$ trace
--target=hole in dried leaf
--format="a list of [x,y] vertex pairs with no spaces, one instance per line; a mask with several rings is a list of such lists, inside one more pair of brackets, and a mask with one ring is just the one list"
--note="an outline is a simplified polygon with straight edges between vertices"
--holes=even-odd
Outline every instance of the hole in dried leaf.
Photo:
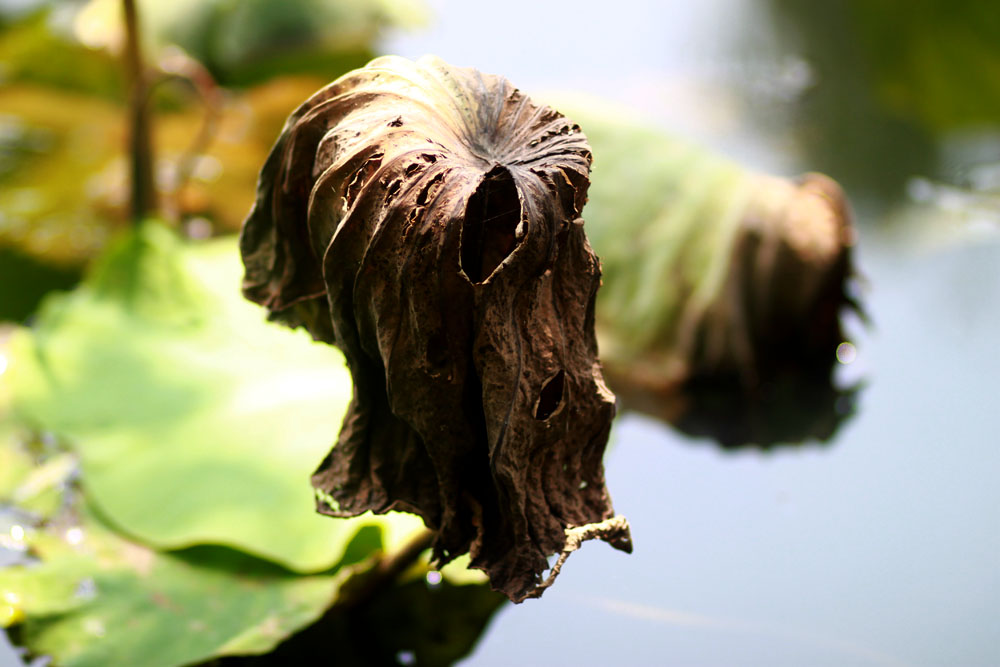
[[521,205],[516,185],[510,172],[505,167],[497,166],[488,173],[469,200],[462,229],[461,252],[461,268],[473,283],[482,283],[511,254],[519,241],[516,231],[521,218]]
[[384,155],[383,153],[376,153],[369,158],[357,171],[349,183],[345,193],[345,199],[348,207],[352,205],[357,196],[368,181],[379,169]]
[[544,384],[540,393],[534,412],[535,419],[544,420],[550,417],[561,405],[564,391],[565,378],[564,371],[560,370]]
[[404,232],[408,230],[419,222],[425,210],[425,207],[417,207],[410,210],[407,219],[406,228]]
[[418,206],[425,206],[430,201],[432,192],[443,182],[444,174],[442,173],[438,173],[427,183],[418,195],[416,202]]
[[389,184],[386,191],[385,202],[387,203],[399,192],[402,183],[401,179],[396,179]]

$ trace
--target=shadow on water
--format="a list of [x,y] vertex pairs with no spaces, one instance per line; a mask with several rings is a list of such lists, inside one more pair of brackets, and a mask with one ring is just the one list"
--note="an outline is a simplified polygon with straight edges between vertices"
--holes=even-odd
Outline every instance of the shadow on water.
[[430,572],[426,580],[422,577],[392,587],[384,588],[356,603],[335,605],[313,624],[287,639],[269,654],[258,656],[233,656],[205,663],[202,667],[263,667],[271,665],[316,664],[327,654],[336,664],[345,666],[426,665],[434,667],[451,665],[469,655],[496,612],[507,599],[484,585],[454,585],[443,579],[435,572]]

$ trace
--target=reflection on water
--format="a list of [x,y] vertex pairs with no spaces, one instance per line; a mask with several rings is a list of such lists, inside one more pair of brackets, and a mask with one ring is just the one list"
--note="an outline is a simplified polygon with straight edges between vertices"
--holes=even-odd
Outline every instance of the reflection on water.
[[778,446],[829,444],[843,423],[855,413],[862,384],[841,388],[834,381],[832,368],[823,373],[795,372],[774,377],[750,390],[742,390],[731,378],[691,383],[677,400],[684,405],[669,422],[682,433],[698,438],[709,438],[724,448],[757,447],[768,449]]
[[[805,3],[788,0],[770,0],[762,6],[778,28],[776,49],[794,51],[807,59],[816,74],[815,84],[792,105],[796,141],[811,167],[829,172],[844,183],[855,198],[882,210],[898,199],[910,177],[920,174],[960,184],[967,169],[979,163],[1000,160],[995,138],[1000,110],[1000,79],[995,74],[1000,64],[1000,25],[997,12],[986,3],[927,2],[904,6],[890,0],[851,0],[835,3]],[[766,120],[766,110],[755,120]]]
[[334,606],[313,624],[282,642],[272,654],[263,656],[230,656],[205,663],[202,667],[250,667],[317,664],[318,656],[330,656],[330,663],[350,667],[365,667],[383,665],[451,665],[467,655],[500,606],[507,603],[506,598],[482,585],[455,585],[435,572],[389,587],[382,587],[360,600]]
[[[995,620],[1000,614],[1000,491],[995,482],[1000,465],[995,377],[1000,376],[1000,252],[996,120],[962,132],[926,122],[927,114],[892,105],[893,85],[876,89],[878,81],[917,86],[872,64],[855,22],[892,2],[798,3],[784,0],[649,4],[622,0],[607,19],[559,4],[507,3],[504,15],[487,17],[498,37],[467,29],[487,19],[469,4],[439,0],[435,25],[424,34],[394,41],[390,49],[410,58],[431,51],[453,62],[502,72],[528,91],[573,87],[637,106],[698,140],[770,172],[824,171],[844,185],[857,214],[862,295],[873,326],[850,325],[833,372],[846,386],[865,382],[863,404],[826,446],[722,453],[653,421],[627,414],[617,422],[606,474],[617,511],[630,517],[637,549],[628,559],[601,547],[584,548],[543,602],[505,608],[466,665],[520,664],[554,655],[577,664],[743,664],[798,665],[996,664]],[[963,12],[988,13],[991,3],[926,3],[895,7],[885,41],[888,55],[924,43],[933,66],[935,48],[961,25]],[[806,419],[812,399],[791,385],[780,413],[789,420]],[[993,48],[972,49],[989,63],[1000,47],[994,18],[975,21],[974,34],[994,30]],[[853,409],[851,394],[834,399],[829,421],[840,420]],[[963,90],[996,105],[995,81]],[[948,85],[981,80],[968,60],[958,60],[968,70]],[[530,46],[511,54],[499,40],[509,34]]]

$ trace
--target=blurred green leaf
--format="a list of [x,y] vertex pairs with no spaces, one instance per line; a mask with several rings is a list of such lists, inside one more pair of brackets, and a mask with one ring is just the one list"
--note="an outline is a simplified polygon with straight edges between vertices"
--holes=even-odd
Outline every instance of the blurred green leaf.
[[238,289],[241,270],[233,238],[192,247],[183,245],[166,229],[150,223],[115,246],[77,291],[47,300],[32,332],[22,332],[11,341],[9,372],[18,418],[65,436],[81,459],[85,492],[101,513],[122,530],[157,548],[178,548],[203,543],[229,545],[305,573],[319,571],[338,563],[360,526],[370,524],[388,531],[386,542],[396,543],[422,524],[415,516],[397,515],[345,522],[315,515],[309,477],[337,432],[351,392],[350,376],[337,349],[311,342],[306,334],[263,323],[260,310],[242,300]]
[[18,487],[30,473],[35,464],[28,453],[18,442],[13,428],[0,420],[0,503],[9,503]]
[[76,458],[68,453],[63,453],[48,459],[39,465],[33,465],[9,494],[0,494],[0,501],[6,501],[20,509],[31,513],[40,518],[48,518],[55,514],[62,506],[66,489],[77,468]]
[[[0,62],[4,84],[31,84],[107,98],[113,100],[123,99],[125,94],[121,65],[113,54],[105,50],[87,47],[76,39],[66,21],[57,21],[58,15],[47,8],[40,8],[3,27],[0,31]],[[67,18],[64,10],[60,18]]]
[[266,652],[289,634],[316,619],[335,597],[340,578],[331,574],[302,577],[245,554],[221,547],[204,547],[162,554],[128,541],[108,530],[100,521],[85,512],[81,523],[63,532],[61,539],[49,533],[32,535],[29,540],[45,554],[42,563],[0,570],[0,598],[17,606],[24,623],[17,628],[16,638],[36,654],[52,655],[58,665],[100,666],[116,664],[177,665],[203,660],[217,655]]
[[11,503],[16,490],[31,472],[34,466],[34,461],[22,442],[21,435],[11,419],[9,413],[10,396],[6,383],[5,374],[8,364],[6,346],[8,335],[6,331],[0,330],[0,506]]
[[915,120],[936,131],[979,124],[996,124],[1000,119],[1000,12],[994,4],[968,0],[945,2],[941,0],[920,0],[916,2],[897,0],[853,0],[849,5],[860,47],[866,51],[872,68],[877,92],[882,102],[897,115]]

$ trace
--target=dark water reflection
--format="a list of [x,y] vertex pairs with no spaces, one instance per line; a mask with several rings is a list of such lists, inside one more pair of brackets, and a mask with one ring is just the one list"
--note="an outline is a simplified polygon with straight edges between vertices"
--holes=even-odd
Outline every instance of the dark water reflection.
[[[807,3],[772,0],[761,7],[761,16],[776,26],[777,43],[765,48],[778,53],[796,53],[810,70],[810,84],[788,106],[791,123],[781,128],[773,126],[773,106],[751,104],[755,122],[770,127],[771,131],[792,132],[804,162],[812,169],[834,175],[856,201],[865,201],[881,210],[892,204],[914,174],[936,174],[939,149],[929,130],[921,126],[916,119],[889,110],[878,100],[874,55],[889,58],[888,54],[875,54],[859,33],[865,29],[856,20],[855,2],[825,3]],[[751,37],[745,37],[745,49],[759,52],[762,45]]]
[[729,378],[689,387],[684,396],[686,410],[670,422],[675,429],[693,438],[708,438],[712,444],[728,449],[760,447],[766,449],[774,447],[828,444],[844,422],[854,414],[863,389],[863,382],[844,388],[834,385],[831,368],[828,372],[806,373],[790,373],[764,383],[751,391],[733,391],[738,385]]
[[[827,446],[727,452],[649,419],[627,414],[617,425],[606,471],[616,508],[632,521],[636,550],[630,557],[590,544],[571,558],[558,584],[540,601],[503,609],[467,665],[535,664],[555,660],[577,664],[959,665],[1000,663],[995,636],[1000,624],[1000,485],[1000,402],[995,383],[1000,374],[1000,179],[969,179],[1000,164],[999,126],[980,123],[962,131],[887,107],[875,89],[877,69],[852,25],[857,3],[734,2],[651,4],[621,1],[614,10],[513,2],[502,15],[489,14],[490,36],[468,29],[488,18],[472,7],[441,0],[435,26],[425,34],[395,41],[391,50],[412,58],[432,51],[451,61],[503,72],[528,90],[576,88],[641,107],[673,128],[759,168],[792,174],[815,168],[841,180],[853,201],[861,233],[856,255],[865,284],[863,296],[873,327],[848,321],[848,337],[857,344],[857,358],[837,370],[842,387],[864,382],[856,416],[842,424]],[[899,30],[924,30],[926,43],[935,44],[936,25],[916,25],[908,13]],[[514,34],[521,48],[505,48],[503,40]]]

